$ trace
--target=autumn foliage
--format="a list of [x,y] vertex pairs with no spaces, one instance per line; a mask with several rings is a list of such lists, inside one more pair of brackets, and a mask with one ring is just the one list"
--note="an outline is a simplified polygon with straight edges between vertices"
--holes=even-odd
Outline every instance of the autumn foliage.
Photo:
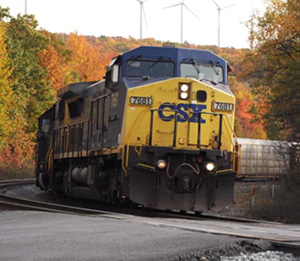
[[[0,171],[8,167],[23,168],[28,165],[33,165],[35,140],[38,117],[56,101],[56,91],[69,83],[83,81],[95,81],[103,79],[107,66],[112,58],[119,54],[142,45],[162,46],[162,42],[151,39],[138,40],[133,38],[111,37],[99,36],[101,37],[82,36],[77,33],[65,34],[55,34],[42,30],[37,29],[38,24],[34,17],[30,15],[11,17],[8,10],[0,8],[0,137]],[[243,59],[248,53],[247,49],[220,48],[213,46],[198,46],[185,43],[177,47],[208,49],[227,60],[231,67],[232,71],[229,78],[229,83],[236,97],[236,131],[239,137],[258,138],[266,139],[265,124],[262,116],[267,107],[264,97],[253,93],[251,85],[241,76]]]
[[256,94],[263,95],[265,99],[267,110],[263,116],[266,123],[266,128],[269,138],[276,139],[300,140],[300,112],[299,108],[300,100],[300,17],[300,2],[295,0],[279,1],[281,0],[267,0],[268,5],[266,11],[262,16],[257,14],[249,21],[250,35],[250,40],[253,47],[246,56],[243,65],[243,78],[247,78]]

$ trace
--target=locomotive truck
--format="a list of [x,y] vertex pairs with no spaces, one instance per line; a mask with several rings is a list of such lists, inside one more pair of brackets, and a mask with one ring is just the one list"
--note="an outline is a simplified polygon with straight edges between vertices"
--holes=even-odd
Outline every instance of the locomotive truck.
[[235,108],[235,98],[227,84],[227,75],[229,68],[226,61],[209,51],[204,50],[169,47],[158,47],[142,46],[115,57],[108,66],[105,80],[70,84],[59,90],[57,102],[39,118],[36,165],[37,186],[54,194],[112,202],[132,202],[149,208],[162,209],[172,209],[199,212],[213,208],[221,208],[233,202],[234,182],[237,170],[238,154],[236,138],[233,131]]

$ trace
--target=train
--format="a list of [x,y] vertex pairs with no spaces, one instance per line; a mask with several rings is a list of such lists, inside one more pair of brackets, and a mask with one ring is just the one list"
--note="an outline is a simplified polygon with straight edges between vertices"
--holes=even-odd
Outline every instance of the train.
[[239,149],[241,155],[238,169],[237,180],[249,179],[253,180],[257,180],[261,179],[266,180],[270,180],[274,178],[279,179],[283,179],[291,175],[299,175],[300,163],[300,143],[296,141],[292,142],[277,140],[264,140],[260,139],[238,138]]
[[197,213],[210,209],[220,209],[234,202],[234,184],[238,169],[239,154],[236,137],[233,130],[235,111],[235,98],[227,83],[230,68],[225,60],[210,51],[204,50],[179,48],[172,46],[142,46],[114,57],[107,68],[104,80],[92,82],[72,83],[59,90],[57,102],[38,119],[38,125],[36,163],[36,184],[42,189],[56,195],[83,198],[108,202],[128,202],[152,209],[190,211]]

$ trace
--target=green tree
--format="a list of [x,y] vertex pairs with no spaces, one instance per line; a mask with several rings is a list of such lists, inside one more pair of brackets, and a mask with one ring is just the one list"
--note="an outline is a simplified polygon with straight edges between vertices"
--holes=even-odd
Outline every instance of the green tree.
[[9,15],[9,9],[3,9],[0,6],[0,108],[0,165],[1,169],[10,169],[16,167],[20,168],[32,165],[34,142],[37,124],[37,118],[54,102],[54,90],[49,84],[47,68],[42,67],[38,58],[38,54],[48,47],[49,43],[48,38],[36,29],[37,23],[33,16],[28,15],[22,16],[18,15],[16,19]]
[[299,20],[300,2],[297,0],[289,0],[285,1],[279,0],[267,0],[268,5],[263,16],[255,16],[250,20],[248,24],[251,31],[249,40],[250,39],[253,49],[246,57],[243,68],[245,77],[249,79],[253,85],[256,92],[264,95],[267,101],[268,109],[264,116],[267,123],[266,130],[270,139],[283,139],[294,140],[300,133],[300,112],[299,108],[300,104],[300,33],[300,24]]
[[15,18],[11,17],[7,28],[6,38],[7,49],[13,71],[12,73],[12,77],[15,81],[12,88],[18,100],[15,113],[23,116],[26,120],[25,127],[28,133],[34,133],[36,130],[38,116],[50,106],[54,99],[54,92],[50,85],[47,75],[47,70],[41,67],[37,58],[38,54],[48,46],[49,42],[45,35],[36,30],[37,22],[32,15],[19,15]]
[[0,149],[2,149],[6,146],[8,137],[11,130],[11,122],[9,118],[9,107],[11,106],[13,93],[12,91],[10,78],[12,71],[10,67],[10,63],[7,51],[5,42],[6,38],[6,24],[0,21]]

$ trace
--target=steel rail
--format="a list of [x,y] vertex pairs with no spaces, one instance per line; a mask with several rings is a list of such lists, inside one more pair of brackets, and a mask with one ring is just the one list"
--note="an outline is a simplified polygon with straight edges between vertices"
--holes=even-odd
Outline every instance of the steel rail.
[[14,197],[2,194],[0,194],[0,205],[4,205],[9,207],[32,210],[51,212],[67,214],[86,215],[102,215],[106,214],[112,215],[113,213],[105,211],[96,210],[84,208],[69,206],[64,205],[45,202],[41,202],[27,199]]
[[11,207],[15,209],[22,209],[42,211],[52,212],[59,213],[67,214],[86,215],[112,215],[112,212],[105,211],[86,208],[77,207],[69,206],[61,204],[57,204],[21,198],[5,195],[5,190],[3,194],[3,189],[9,187],[14,187],[22,185],[26,185],[35,183],[35,179],[27,179],[25,180],[8,180],[0,181],[0,205],[3,205],[7,207]]
[[22,185],[31,184],[35,183],[36,180],[34,179],[15,179],[13,180],[0,180],[0,188],[11,186]]

